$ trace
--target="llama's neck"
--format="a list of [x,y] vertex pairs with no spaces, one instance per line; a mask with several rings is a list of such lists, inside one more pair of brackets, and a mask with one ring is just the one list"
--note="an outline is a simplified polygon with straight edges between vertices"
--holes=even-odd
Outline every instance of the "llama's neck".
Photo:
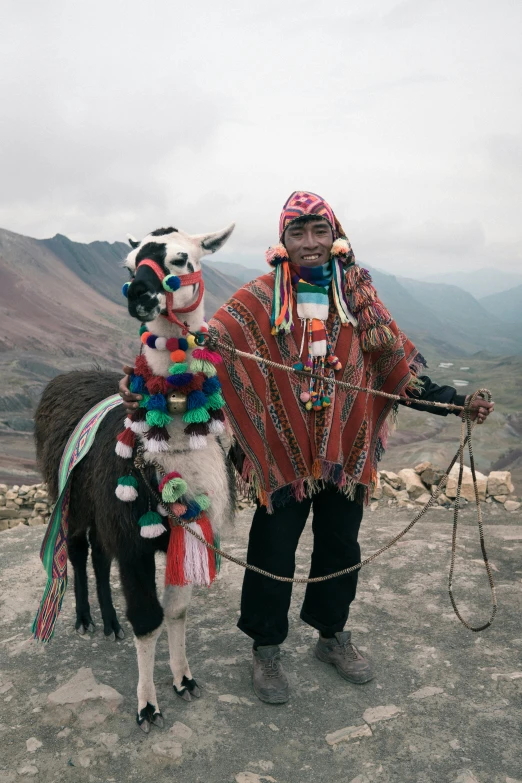
[[[169,368],[172,363],[169,351],[152,349],[145,345],[143,351],[150,368],[154,375],[160,375],[166,378],[169,374]],[[167,338],[174,337],[183,337],[182,329],[179,325],[172,323],[166,318],[159,315],[156,319],[146,323],[148,330],[154,335]],[[179,321],[186,322],[190,331],[194,332],[198,331],[204,322],[204,303],[203,300],[193,312],[178,314]]]

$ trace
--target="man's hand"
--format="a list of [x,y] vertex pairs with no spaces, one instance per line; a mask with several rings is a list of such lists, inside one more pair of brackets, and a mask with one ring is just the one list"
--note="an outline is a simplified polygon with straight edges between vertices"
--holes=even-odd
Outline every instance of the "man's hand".
[[127,366],[123,366],[123,371],[126,375],[119,381],[119,393],[123,400],[123,405],[128,412],[131,412],[138,407],[139,402],[142,398],[142,395],[132,393],[129,388],[130,376],[133,371],[133,367]]
[[473,401],[470,408],[471,414],[471,419],[481,425],[485,421],[489,414],[493,412],[495,403],[493,401],[489,402],[479,397]]

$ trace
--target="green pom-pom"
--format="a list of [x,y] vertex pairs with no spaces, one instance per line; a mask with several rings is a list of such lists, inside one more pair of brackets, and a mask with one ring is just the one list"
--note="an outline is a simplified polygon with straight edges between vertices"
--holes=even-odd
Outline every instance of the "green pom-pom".
[[142,399],[139,403],[139,407],[144,408],[146,408],[149,400],[150,399],[150,395],[144,394]]
[[158,410],[152,410],[147,412],[146,417],[146,421],[150,428],[154,426],[158,427],[165,427],[172,422],[172,417],[168,414],[162,411]]
[[200,407],[187,411],[183,416],[183,421],[188,424],[199,423],[204,423],[209,421],[210,417],[209,413],[205,407]]
[[131,486],[138,490],[138,482],[136,478],[131,475],[126,475],[121,477],[117,479],[117,484],[121,486]]
[[221,409],[225,404],[224,398],[222,396],[220,392],[215,392],[209,396],[207,400],[206,406],[208,409],[217,410]]
[[191,361],[190,368],[191,372],[195,373],[199,372],[203,372],[209,377],[215,376],[217,374],[217,370],[215,366],[210,362],[206,360],[198,359],[194,359]]
[[169,503],[175,503],[187,490],[187,483],[181,478],[175,478],[168,481],[163,487],[161,492],[163,501]]
[[169,374],[172,375],[183,374],[187,372],[188,368],[188,364],[185,362],[180,362],[174,363],[169,367]]
[[162,524],[162,519],[160,515],[154,511],[150,510],[143,514],[138,521],[139,527],[145,527],[153,525]]
[[145,331],[149,331],[146,325],[147,324],[142,324],[141,328],[140,326],[139,335],[141,336]]
[[194,497],[194,501],[199,505],[202,511],[206,511],[210,506],[211,502],[207,494],[201,494]]

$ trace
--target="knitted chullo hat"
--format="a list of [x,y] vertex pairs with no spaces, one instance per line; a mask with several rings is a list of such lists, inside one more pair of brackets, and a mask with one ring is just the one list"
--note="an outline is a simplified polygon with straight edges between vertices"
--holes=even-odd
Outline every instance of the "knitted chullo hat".
[[308,216],[326,220],[332,228],[334,241],[331,249],[332,283],[333,297],[342,325],[347,326],[355,322],[362,349],[367,352],[384,349],[394,343],[395,337],[389,326],[392,320],[390,314],[378,298],[368,271],[356,265],[352,248],[340,223],[330,205],[319,195],[306,191],[295,191],[288,198],[283,208],[279,222],[280,244],[267,250],[266,261],[275,268],[276,274],[271,322],[273,334],[284,334],[293,330],[293,291],[289,257],[284,244],[284,234],[289,225],[301,217]]

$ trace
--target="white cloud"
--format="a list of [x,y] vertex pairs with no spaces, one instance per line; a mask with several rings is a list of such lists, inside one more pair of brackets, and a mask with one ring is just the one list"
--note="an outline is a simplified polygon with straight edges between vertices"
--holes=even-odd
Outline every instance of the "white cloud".
[[522,18],[522,6],[509,0],[404,0],[336,0],[322,5],[306,0],[298,4],[195,1],[190,3],[93,0],[87,5],[60,0],[30,1],[4,9],[0,135],[0,163],[4,187],[0,196],[0,226],[40,237],[60,232],[81,240],[122,238],[127,230],[139,236],[157,225],[174,224],[195,232],[214,230],[236,220],[238,227],[225,253],[261,261],[264,248],[275,240],[279,210],[290,191],[306,187],[328,197],[351,238],[357,255],[367,262],[404,272],[415,267],[471,269],[493,264],[514,268],[522,259],[518,212],[522,194],[521,89],[522,74],[518,32]]

